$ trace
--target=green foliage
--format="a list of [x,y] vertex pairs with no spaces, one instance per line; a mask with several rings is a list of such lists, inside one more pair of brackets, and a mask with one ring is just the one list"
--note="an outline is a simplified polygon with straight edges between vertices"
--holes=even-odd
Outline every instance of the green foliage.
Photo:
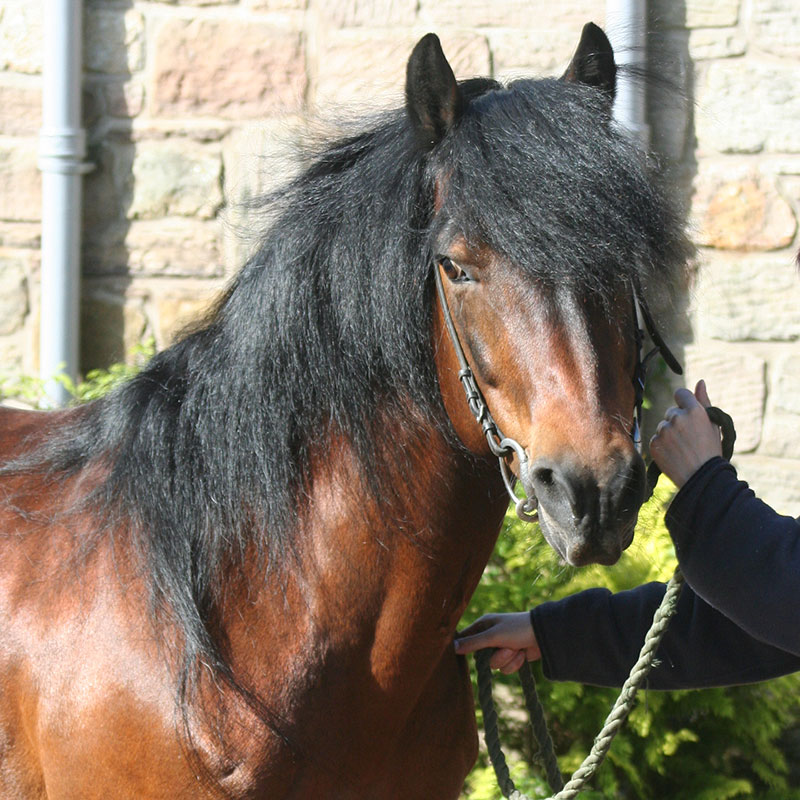
[[[71,396],[73,404],[94,400],[106,394],[117,385],[134,376],[151,357],[155,351],[155,343],[152,338],[134,348],[126,362],[112,364],[106,369],[94,369],[89,371],[83,379],[76,383],[68,376],[62,373],[53,376],[53,380],[63,386]],[[0,399],[14,399],[37,408],[43,407],[45,398],[45,379],[12,373],[0,374]]]
[[[785,746],[796,727],[800,708],[800,674],[753,686],[681,692],[644,692],[612,746],[610,754],[592,782],[592,788],[579,796],[584,800],[734,800],[800,800],[800,783],[792,777]],[[651,580],[667,580],[675,566],[674,551],[662,517],[675,488],[663,477],[651,501],[642,509],[634,543],[614,567],[590,567],[579,570],[561,564],[536,527],[523,524],[509,514],[494,553],[462,621],[461,628],[489,611],[520,611],[589,587],[604,586],[617,592]],[[543,678],[539,664],[532,665],[563,773],[570,776],[581,765],[619,692],[569,683],[552,683]],[[540,771],[530,767],[534,754],[517,677],[495,674],[495,697],[501,720],[501,737],[517,789],[532,797],[548,797],[550,793]],[[500,800],[501,796],[486,754],[482,754],[465,787],[464,797],[474,800]]]

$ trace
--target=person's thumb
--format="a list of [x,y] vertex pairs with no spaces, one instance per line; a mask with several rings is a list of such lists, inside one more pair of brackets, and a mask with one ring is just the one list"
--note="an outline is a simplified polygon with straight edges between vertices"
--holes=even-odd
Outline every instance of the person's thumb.
[[698,382],[695,389],[695,396],[700,404],[707,408],[711,406],[712,404],[709,398],[706,386],[705,381],[701,379]]

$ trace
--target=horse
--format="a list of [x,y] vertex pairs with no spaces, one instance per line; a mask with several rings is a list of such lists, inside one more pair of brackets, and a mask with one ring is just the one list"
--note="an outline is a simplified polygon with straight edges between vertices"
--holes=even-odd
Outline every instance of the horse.
[[[630,543],[644,488],[644,464],[631,434],[641,364],[635,307],[668,288],[687,255],[679,212],[645,157],[615,125],[611,114],[617,69],[604,32],[589,23],[564,77],[499,83],[489,78],[457,81],[435,34],[420,39],[406,65],[405,102],[316,147],[301,172],[263,202],[268,218],[257,246],[207,317],[105,398],[50,412],[0,409],[0,795],[5,798],[242,798],[358,800],[457,797],[478,750],[467,665],[452,649],[453,633],[492,551],[509,502],[507,482],[519,478],[530,514],[536,497],[543,534],[566,562],[611,564]],[[462,382],[471,375],[476,385],[465,399]]]

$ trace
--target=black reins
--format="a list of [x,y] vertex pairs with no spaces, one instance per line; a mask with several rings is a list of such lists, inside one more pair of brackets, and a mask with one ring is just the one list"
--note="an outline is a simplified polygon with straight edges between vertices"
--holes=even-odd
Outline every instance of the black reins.
[[458,376],[464,390],[470,411],[482,429],[491,452],[497,457],[504,484],[518,517],[525,522],[538,522],[536,497],[518,497],[514,490],[517,478],[510,469],[509,461],[515,454],[518,460],[520,477],[523,487],[523,495],[528,466],[528,458],[524,448],[515,440],[503,435],[491,414],[468,362],[453,321],[443,286],[438,263],[433,263],[435,282],[446,327],[459,363],[459,371]]

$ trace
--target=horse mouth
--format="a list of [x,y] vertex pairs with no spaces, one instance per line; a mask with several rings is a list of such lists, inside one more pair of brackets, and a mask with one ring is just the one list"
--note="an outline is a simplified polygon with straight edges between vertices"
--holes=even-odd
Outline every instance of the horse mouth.
[[540,505],[538,510],[540,527],[546,540],[564,562],[575,567],[597,564],[604,566],[613,566],[619,559],[623,551],[627,549],[633,541],[636,519],[630,520],[615,534],[607,530],[596,530],[590,531],[580,529],[586,526],[562,525],[556,520]]

